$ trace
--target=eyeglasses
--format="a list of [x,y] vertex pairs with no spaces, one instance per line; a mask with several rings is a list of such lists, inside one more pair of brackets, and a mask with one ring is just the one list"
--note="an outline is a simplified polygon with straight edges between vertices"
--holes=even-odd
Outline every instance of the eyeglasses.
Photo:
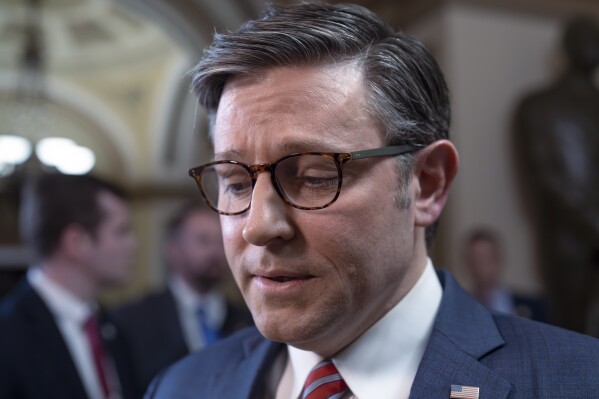
[[405,145],[391,146],[348,153],[312,152],[290,154],[272,163],[249,165],[237,161],[227,160],[214,161],[188,170],[189,175],[194,178],[208,205],[219,214],[228,215],[242,214],[250,209],[253,190],[260,172],[270,172],[272,183],[278,194],[286,203],[293,207],[304,210],[316,210],[326,208],[335,202],[340,194],[343,179],[342,166],[349,161],[376,157],[395,156],[419,150],[427,146],[418,144],[407,144]]

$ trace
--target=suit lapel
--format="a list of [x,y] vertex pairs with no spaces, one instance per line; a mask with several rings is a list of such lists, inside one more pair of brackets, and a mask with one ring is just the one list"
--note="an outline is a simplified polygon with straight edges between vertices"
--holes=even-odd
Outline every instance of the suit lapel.
[[[44,375],[43,378],[49,378],[48,385],[57,389],[71,397],[86,397],[87,394],[81,382],[80,378],[65,342],[54,318],[50,311],[42,300],[25,279],[23,300],[26,314],[25,317],[27,321],[31,326],[31,331],[35,331],[36,342],[31,342],[31,346],[36,346],[39,354],[45,354],[39,357],[44,362],[49,363],[42,369],[54,371],[49,375]],[[52,376],[61,376],[56,381]]]
[[106,350],[113,361],[116,374],[114,377],[118,380],[119,387],[124,398],[136,398],[143,394],[143,392],[136,392],[137,388],[133,382],[133,367],[130,359],[126,354],[124,344],[119,336],[118,331],[116,327],[105,312],[100,311],[100,333]]
[[245,343],[245,356],[239,363],[235,364],[215,377],[212,382],[215,391],[209,397],[224,399],[246,399],[264,397],[265,384],[272,365],[280,352],[284,346],[283,344],[271,342],[259,336],[256,336],[248,339]]
[[480,387],[480,399],[503,399],[508,397],[511,389],[511,384],[493,371],[482,364],[459,348],[450,340],[442,334],[433,334],[421,363],[410,393],[410,399],[442,399],[449,398],[451,385],[460,385]]
[[439,277],[444,287],[443,297],[433,331],[417,373],[413,384],[410,399],[418,399],[449,398],[451,384],[480,387],[480,399],[500,399],[507,398],[512,388],[510,383],[492,370],[483,365],[480,361],[486,354],[503,346],[504,342],[489,312],[465,293],[447,273],[440,272]]

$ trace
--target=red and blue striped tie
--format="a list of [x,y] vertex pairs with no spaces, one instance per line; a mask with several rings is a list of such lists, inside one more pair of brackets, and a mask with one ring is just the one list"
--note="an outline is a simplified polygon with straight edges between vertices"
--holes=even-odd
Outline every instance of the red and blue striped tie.
[[336,368],[330,360],[324,360],[314,367],[308,376],[303,389],[301,399],[341,399],[348,391],[348,387]]

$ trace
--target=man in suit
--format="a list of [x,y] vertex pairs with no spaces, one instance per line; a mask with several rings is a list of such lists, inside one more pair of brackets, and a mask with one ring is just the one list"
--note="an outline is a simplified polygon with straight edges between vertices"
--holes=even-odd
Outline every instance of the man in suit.
[[503,250],[500,238],[494,231],[486,228],[478,228],[471,231],[466,238],[464,253],[464,259],[472,281],[472,295],[482,304],[492,311],[510,313],[538,321],[547,322],[547,312],[543,301],[532,296],[512,293],[502,284],[502,277],[505,267]]
[[254,318],[257,329],[245,330],[176,364],[157,377],[146,394],[148,398],[236,398],[428,398],[539,398],[594,397],[599,389],[599,341],[512,316],[491,314],[460,288],[448,273],[436,273],[426,251],[458,167],[458,153],[447,137],[450,117],[448,93],[441,71],[424,46],[410,36],[392,31],[374,14],[359,6],[304,3],[282,7],[269,7],[261,18],[244,24],[238,31],[218,35],[193,73],[193,87],[211,114],[215,161],[189,170],[210,206],[221,214],[224,244],[229,265]]
[[129,209],[123,191],[110,183],[90,176],[75,176],[48,174],[38,178],[27,188],[21,207],[21,229],[26,239],[37,252],[40,261],[29,269],[25,279],[0,304],[0,398],[29,399],[95,399],[138,398],[141,394],[132,382],[132,371],[117,330],[99,309],[96,299],[101,290],[128,281],[137,244],[131,229]]
[[185,205],[176,211],[167,226],[166,259],[171,272],[167,288],[116,310],[114,314],[114,320],[127,343],[140,386],[145,390],[158,372],[191,352],[211,344],[235,331],[253,324],[248,310],[227,300],[219,286],[227,267],[223,246],[219,219],[216,213],[196,201]]

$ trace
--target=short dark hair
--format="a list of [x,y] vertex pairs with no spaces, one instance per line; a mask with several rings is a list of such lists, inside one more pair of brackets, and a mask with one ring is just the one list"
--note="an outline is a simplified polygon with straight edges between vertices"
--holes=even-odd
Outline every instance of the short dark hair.
[[[375,14],[361,6],[348,4],[331,5],[312,2],[285,6],[269,5],[259,19],[246,22],[237,32],[216,34],[212,44],[205,52],[205,56],[191,72],[192,85],[201,103],[209,112],[212,123],[224,88],[228,80],[237,76],[256,74],[273,67],[297,65],[323,65],[346,61],[356,61],[363,72],[369,98],[370,113],[384,126],[388,146],[406,143],[428,144],[448,137],[450,114],[448,90],[442,73],[437,63],[421,42],[403,33],[394,31]],[[409,207],[407,188],[411,174],[412,155],[399,156],[399,175],[404,188],[395,199],[400,207]],[[427,245],[431,243],[436,223],[427,229]]]
[[489,228],[483,227],[479,227],[470,231],[466,237],[466,246],[468,247],[478,242],[486,242],[492,245],[495,250],[496,255],[500,257],[502,256],[503,248],[502,240],[498,233],[493,230]]
[[218,217],[216,213],[202,202],[200,201],[188,201],[177,208],[168,221],[166,225],[166,231],[167,239],[171,240],[177,237],[180,232],[183,225],[188,217],[198,212],[205,212],[216,217]]
[[25,185],[21,207],[21,233],[24,239],[31,245],[38,255],[44,257],[53,254],[58,247],[60,237],[65,228],[74,224],[80,225],[91,234],[95,235],[100,224],[105,216],[98,202],[98,197],[101,192],[106,192],[125,200],[127,195],[120,187],[102,179],[88,175],[66,175],[55,173],[48,173],[39,176]]

